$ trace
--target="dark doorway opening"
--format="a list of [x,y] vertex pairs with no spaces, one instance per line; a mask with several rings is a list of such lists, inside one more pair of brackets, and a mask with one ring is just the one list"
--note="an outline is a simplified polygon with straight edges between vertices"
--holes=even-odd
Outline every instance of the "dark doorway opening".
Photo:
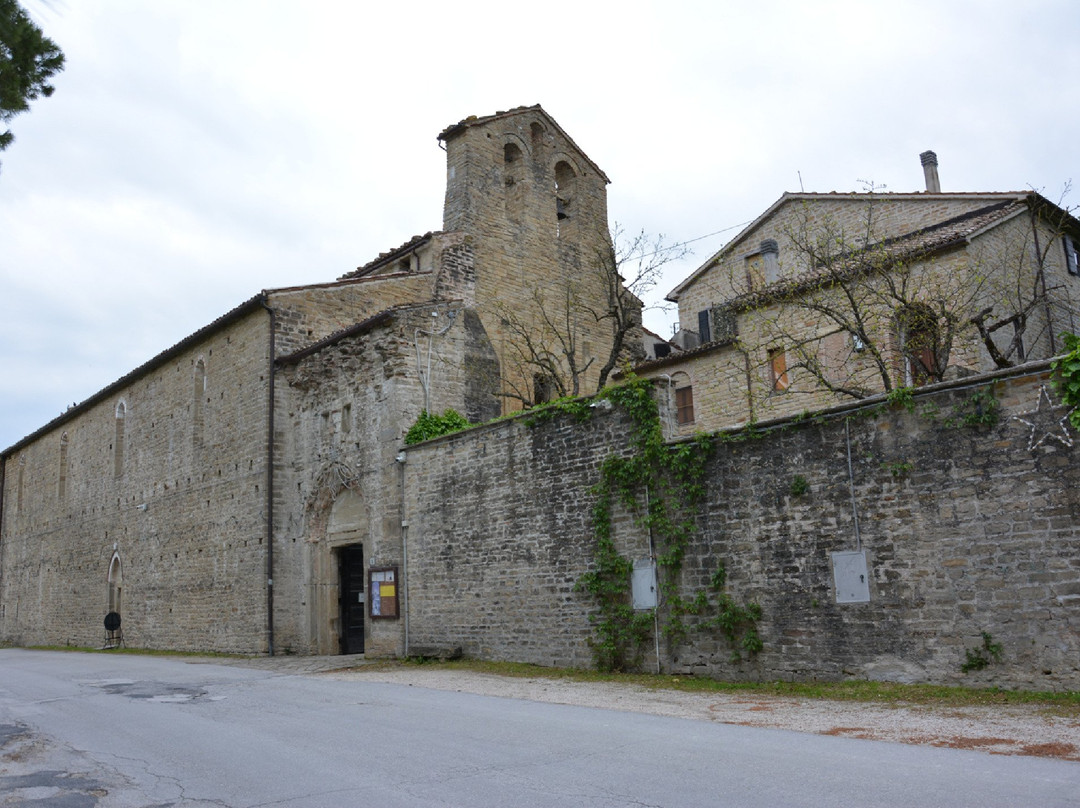
[[340,589],[340,623],[341,627],[340,644],[342,654],[359,654],[364,652],[364,629],[366,604],[365,589],[365,571],[362,545],[352,545],[339,549]]

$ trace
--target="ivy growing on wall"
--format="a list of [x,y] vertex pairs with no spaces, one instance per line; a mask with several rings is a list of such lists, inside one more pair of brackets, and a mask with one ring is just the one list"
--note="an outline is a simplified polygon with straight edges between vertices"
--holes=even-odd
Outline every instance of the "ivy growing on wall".
[[470,426],[466,418],[453,409],[448,409],[441,415],[423,410],[417,420],[406,433],[404,441],[406,445],[410,445],[465,429]]
[[1065,346],[1066,352],[1052,362],[1052,367],[1055,372],[1053,383],[1058,394],[1063,404],[1068,407],[1073,408],[1069,416],[1071,422],[1075,428],[1080,429],[1080,336],[1067,333],[1062,335]]
[[761,642],[755,627],[761,611],[755,604],[740,606],[725,591],[726,571],[722,565],[712,574],[711,586],[688,598],[681,595],[680,576],[686,549],[695,529],[695,517],[705,492],[704,475],[713,441],[707,436],[675,446],[665,442],[651,382],[633,377],[626,384],[605,390],[593,400],[569,399],[537,411],[527,423],[536,423],[563,411],[583,420],[605,402],[623,409],[633,420],[630,454],[610,456],[601,463],[601,479],[593,488],[592,525],[595,541],[595,567],[579,579],[578,587],[595,597],[599,610],[594,618],[596,635],[592,642],[596,666],[602,670],[626,670],[640,663],[651,631],[652,613],[633,610],[630,595],[632,562],[617,551],[612,532],[613,509],[617,503],[635,515],[636,524],[650,531],[658,545],[659,588],[667,607],[664,633],[673,644],[685,641],[691,629],[684,618],[698,615],[697,628],[715,628],[731,643],[734,658],[760,650]]

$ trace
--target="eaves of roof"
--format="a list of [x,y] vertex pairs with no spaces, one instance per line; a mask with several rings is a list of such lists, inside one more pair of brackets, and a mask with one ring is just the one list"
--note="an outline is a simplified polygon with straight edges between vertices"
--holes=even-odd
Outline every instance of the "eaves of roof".
[[[708,354],[732,345],[731,341],[712,341],[698,346],[694,348],[675,351],[664,357],[645,360],[633,366],[632,371],[636,373],[652,370],[680,363],[688,359]],[[620,371],[615,371],[612,375],[617,379],[624,374]]]
[[781,207],[790,202],[808,202],[822,200],[848,199],[854,201],[869,200],[894,201],[938,199],[975,199],[984,198],[988,201],[1018,200],[1039,196],[1031,192],[965,192],[932,194],[925,192],[901,193],[848,193],[836,192],[824,193],[786,192],[708,259],[697,269],[668,293],[665,299],[677,303],[679,295],[719,261],[737,248],[742,241],[765,221],[774,215]]
[[780,299],[787,299],[814,288],[827,281],[875,271],[907,261],[925,258],[965,246],[973,236],[1029,210],[1026,199],[1008,199],[902,236],[882,241],[863,250],[838,256],[828,264],[790,278],[782,279],[761,289],[738,296],[727,301],[724,305],[736,311],[749,309]]
[[265,308],[267,292],[263,291],[249,299],[118,379],[109,385],[50,421],[40,428],[1,452],[0,457],[7,457],[45,434],[70,421],[139,378],[147,375],[175,357],[209,336],[261,308]]
[[610,184],[610,180],[603,171],[565,131],[539,103],[531,106],[522,106],[485,116],[470,116],[445,128],[438,136],[438,141],[447,142],[462,131],[473,126],[483,125],[499,119],[503,119],[531,112],[539,113],[547,120],[550,126],[554,129],[587,161],[590,166],[605,183]]

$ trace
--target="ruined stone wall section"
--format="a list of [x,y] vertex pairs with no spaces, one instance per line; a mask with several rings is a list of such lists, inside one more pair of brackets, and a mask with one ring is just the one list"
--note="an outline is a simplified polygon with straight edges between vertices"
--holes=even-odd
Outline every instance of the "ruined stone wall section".
[[[687,597],[705,585],[720,562],[727,566],[728,590],[738,602],[759,602],[764,650],[753,659],[732,663],[730,646],[713,632],[695,631],[686,647],[660,646],[667,671],[740,679],[837,679],[848,677],[1062,690],[1080,686],[1080,450],[1043,372],[992,381],[1004,417],[993,428],[959,428],[943,425],[977,388],[959,386],[917,397],[915,414],[901,409],[792,425],[758,440],[718,444],[708,467],[708,488],[698,531],[686,552],[681,583]],[[609,451],[623,451],[627,424],[614,414],[575,424],[570,418],[529,428],[519,419],[411,448],[406,468],[411,641],[416,647],[458,645],[469,655],[542,664],[590,665],[590,600],[573,586],[592,563],[588,488],[599,479],[599,464]],[[830,555],[860,547],[868,558],[870,602],[837,604]],[[983,631],[1004,647],[1002,659],[980,672],[961,673],[966,651],[981,648]],[[860,535],[855,534],[847,454],[849,434]],[[628,529],[619,534],[629,558],[640,552],[643,540]],[[797,476],[808,484],[805,494],[792,493]]]
[[[120,614],[127,644],[136,647],[256,653],[266,651],[265,526],[269,317],[260,310],[215,333],[24,448],[12,460],[24,470],[20,497],[15,476],[6,475],[3,535],[3,576],[0,580],[0,642],[100,646],[104,639],[103,619],[109,603],[108,577],[114,553],[119,557],[122,577]],[[117,414],[123,411],[121,435]]]
[[[389,323],[333,344],[295,364],[284,367],[279,374],[278,417],[276,423],[277,452],[282,461],[276,469],[276,564],[282,571],[275,593],[275,627],[279,648],[299,653],[338,653],[338,553],[344,545],[363,545],[366,565],[405,567],[402,548],[401,465],[397,460],[406,433],[425,408],[440,413],[451,407],[465,413],[469,396],[485,386],[488,412],[497,404],[495,379],[474,379],[475,369],[466,358],[480,349],[476,333],[469,334],[469,311],[458,304],[434,304],[396,313]],[[366,620],[365,651],[375,656],[403,654],[403,620]],[[365,523],[347,534],[334,535],[330,525],[332,507],[346,490],[360,499],[366,514]]]
[[304,287],[296,289],[273,291],[269,293],[269,303],[277,313],[277,333],[276,356],[283,356],[302,349],[328,336],[351,326],[392,307],[431,299],[435,275],[429,271],[410,275],[398,275],[341,282],[333,285]]

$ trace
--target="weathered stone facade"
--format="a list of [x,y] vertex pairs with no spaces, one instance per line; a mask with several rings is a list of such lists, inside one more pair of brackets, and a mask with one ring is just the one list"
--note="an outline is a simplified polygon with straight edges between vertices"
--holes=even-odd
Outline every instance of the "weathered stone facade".
[[[974,387],[953,383],[917,396],[913,413],[874,402],[872,408],[833,413],[812,421],[774,421],[760,440],[716,440],[706,477],[707,493],[682,565],[680,592],[686,597],[705,587],[720,562],[727,566],[727,589],[737,601],[760,603],[762,652],[736,663],[730,660],[731,648],[715,628],[691,632],[688,643],[674,647],[660,638],[660,670],[735,679],[831,680],[848,677],[1066,689],[1080,688],[1080,469],[1073,431],[1047,389],[1048,374],[1037,367],[1018,375],[989,378]],[[593,601],[574,585],[594,563],[589,488],[600,479],[600,465],[610,452],[626,452],[629,423],[621,413],[599,410],[587,421],[506,422],[410,448],[405,466],[411,643],[424,649],[459,645],[466,655],[560,665],[589,665]],[[831,553],[865,549],[869,575],[868,602],[837,603]],[[960,427],[946,423],[975,391],[991,390],[1003,407],[994,427]],[[615,530],[619,551],[632,560],[650,556],[649,536],[623,514]],[[961,673],[967,650],[979,649],[984,630],[1003,646],[1002,659],[980,672]],[[658,665],[650,642],[646,644],[645,668]]]
[[[105,612],[121,612],[126,642],[135,646],[249,652],[335,653],[345,648],[341,587],[348,585],[354,601],[368,596],[362,579],[371,568],[403,568],[400,465],[396,460],[405,432],[422,412],[454,408],[479,423],[516,407],[505,392],[521,381],[518,347],[502,328],[508,312],[530,325],[543,316],[536,308],[581,274],[582,257],[607,246],[606,177],[538,105],[463,121],[445,130],[448,172],[445,230],[420,236],[330,283],[264,291],[0,454],[0,642],[94,645],[102,640]],[[359,607],[351,613],[351,651],[398,654],[404,643],[403,623],[396,615],[368,621]],[[575,337],[581,363],[602,364],[612,340],[609,327],[588,322]],[[608,290],[574,282],[574,293],[586,305],[604,306]],[[539,337],[538,349],[556,354],[562,347]]]
[[249,302],[208,332],[199,334],[159,358],[154,365],[108,389],[5,457],[3,524],[0,563],[0,638],[15,643],[92,645],[103,641],[102,618],[110,606],[124,615],[133,643],[145,647],[233,651],[260,650],[266,647],[266,538],[264,505],[268,481],[266,460],[270,331],[268,314]]

